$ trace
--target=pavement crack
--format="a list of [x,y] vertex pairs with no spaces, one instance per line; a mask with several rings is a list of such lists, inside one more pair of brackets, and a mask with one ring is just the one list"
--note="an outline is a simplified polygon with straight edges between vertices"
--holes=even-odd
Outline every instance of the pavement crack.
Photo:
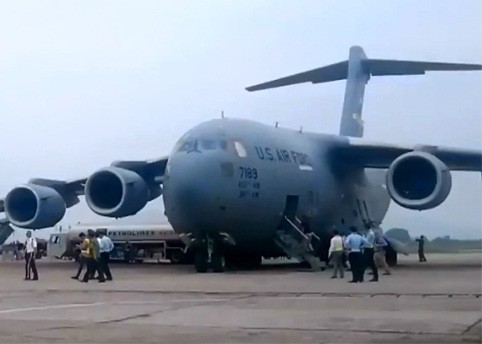
[[473,328],[482,323],[482,317],[480,318],[466,328],[461,334],[462,335],[469,333]]

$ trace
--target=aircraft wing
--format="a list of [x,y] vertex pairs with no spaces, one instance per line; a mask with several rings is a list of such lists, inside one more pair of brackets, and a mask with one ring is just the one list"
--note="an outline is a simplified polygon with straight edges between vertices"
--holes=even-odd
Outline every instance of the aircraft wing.
[[148,184],[152,183],[157,184],[162,184],[164,173],[168,160],[168,156],[164,156],[159,158],[151,160],[137,161],[122,161],[122,160],[113,162],[110,166],[122,168],[135,172],[145,179]]
[[357,165],[368,168],[388,168],[393,161],[400,155],[410,152],[425,152],[433,155],[445,163],[450,170],[457,171],[482,171],[482,150],[475,150],[428,145],[402,146],[374,143],[363,140],[359,140],[350,138],[347,142],[338,146],[333,149],[333,158],[345,163]]
[[[160,195],[162,190],[159,185],[162,184],[164,173],[167,163],[168,157],[166,156],[157,159],[140,161],[128,161],[122,160],[116,161],[111,164],[111,168],[115,168],[127,170],[134,172],[143,179],[150,189],[149,201],[154,199]],[[19,187],[26,187],[37,197],[44,197],[40,200],[48,202],[49,197],[39,196],[35,193],[42,187],[55,190],[63,199],[66,208],[70,208],[80,202],[78,196],[85,195],[85,186],[88,178],[84,177],[68,181],[50,179],[36,178],[31,179],[24,185]],[[0,223],[7,223],[11,222],[18,226],[24,226],[24,224],[20,224],[16,222],[7,214],[6,218],[0,219]],[[5,199],[0,198],[0,212],[5,212]],[[37,228],[49,227],[43,224]],[[25,225],[25,228],[35,228]]]
[[[168,157],[162,157],[157,159],[140,161],[129,161],[123,160],[115,161],[110,165],[113,167],[121,168],[135,172],[143,178],[147,184],[162,184],[162,180]],[[76,179],[69,181],[64,181],[38,178],[30,179],[27,184],[39,185],[49,187],[55,190],[62,196],[66,204],[67,208],[71,207],[79,202],[78,196],[84,195],[84,189],[87,178],[82,178]],[[3,199],[0,203],[0,212],[3,207]]]

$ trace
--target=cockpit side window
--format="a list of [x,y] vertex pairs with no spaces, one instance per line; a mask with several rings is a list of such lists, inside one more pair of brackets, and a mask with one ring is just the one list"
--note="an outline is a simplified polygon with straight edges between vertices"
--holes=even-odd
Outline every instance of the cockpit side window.
[[247,157],[247,151],[243,144],[240,141],[236,140],[234,142],[234,147],[236,152],[238,156],[243,158]]

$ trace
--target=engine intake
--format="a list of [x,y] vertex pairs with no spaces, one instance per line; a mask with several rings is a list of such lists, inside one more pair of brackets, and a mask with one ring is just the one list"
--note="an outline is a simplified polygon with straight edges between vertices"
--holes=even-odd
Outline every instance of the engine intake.
[[149,200],[149,187],[142,177],[136,173],[132,171],[116,167],[109,167],[96,172],[88,178],[85,187],[85,195],[87,203],[90,209],[99,215],[111,217],[123,217],[135,214],[145,206]]
[[23,228],[39,229],[53,226],[62,219],[66,211],[66,206],[63,197],[55,190],[49,187],[32,184],[26,184],[12,189],[7,195],[5,199],[5,212],[10,222],[16,226]]
[[411,152],[402,155],[392,162],[387,172],[387,179],[386,183],[388,192],[393,200],[402,207],[419,210],[425,210],[434,208],[444,202],[451,190],[451,175],[447,166],[435,156],[425,152]]

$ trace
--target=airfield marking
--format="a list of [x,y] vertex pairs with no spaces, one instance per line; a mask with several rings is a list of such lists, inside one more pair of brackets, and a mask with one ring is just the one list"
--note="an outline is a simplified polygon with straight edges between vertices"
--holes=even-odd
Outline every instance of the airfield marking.
[[82,303],[64,304],[58,305],[42,306],[34,307],[20,308],[6,309],[0,310],[0,314],[4,314],[15,313],[32,311],[45,310],[54,309],[73,308],[88,307],[102,305],[107,304],[104,302],[98,302],[94,303]]
[[151,304],[155,305],[173,302],[221,302],[233,300],[234,299],[217,299],[211,298],[209,299],[175,299],[160,301],[120,301],[106,302],[84,303],[77,303],[45,306],[31,307],[22,308],[0,309],[0,314],[18,313],[23,312],[44,310],[57,309],[74,308],[93,307],[103,305],[147,305]]

